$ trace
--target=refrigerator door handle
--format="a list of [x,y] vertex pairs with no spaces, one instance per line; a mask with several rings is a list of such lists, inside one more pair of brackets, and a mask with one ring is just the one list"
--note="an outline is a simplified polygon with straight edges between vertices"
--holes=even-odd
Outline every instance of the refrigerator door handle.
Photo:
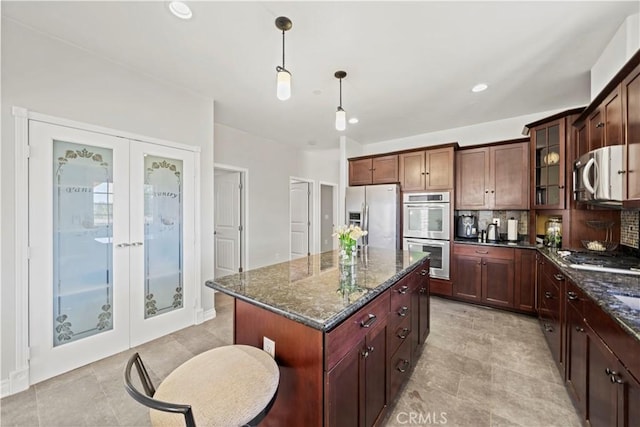
[[364,246],[368,245],[368,238],[369,218],[369,207],[367,203],[363,204],[363,231],[367,231],[367,235],[363,236],[363,246]]

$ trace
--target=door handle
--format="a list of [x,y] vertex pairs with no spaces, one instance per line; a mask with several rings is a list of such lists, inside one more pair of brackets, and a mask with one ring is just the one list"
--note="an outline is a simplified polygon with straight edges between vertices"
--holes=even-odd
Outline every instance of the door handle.
[[119,243],[121,244],[117,244],[116,247],[120,248],[124,247],[128,247],[132,245],[128,243]]
[[377,319],[376,315],[372,314],[369,314],[366,320],[361,321],[361,327],[365,328],[369,328],[370,327],[375,323]]

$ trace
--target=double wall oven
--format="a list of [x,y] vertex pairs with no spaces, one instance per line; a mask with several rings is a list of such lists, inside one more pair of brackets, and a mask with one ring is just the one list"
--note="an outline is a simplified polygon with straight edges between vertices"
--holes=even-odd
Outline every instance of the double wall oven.
[[403,195],[403,249],[412,252],[428,252],[430,256],[430,276],[435,278],[450,279],[450,268],[450,196],[450,192],[430,192],[428,193],[407,193]]

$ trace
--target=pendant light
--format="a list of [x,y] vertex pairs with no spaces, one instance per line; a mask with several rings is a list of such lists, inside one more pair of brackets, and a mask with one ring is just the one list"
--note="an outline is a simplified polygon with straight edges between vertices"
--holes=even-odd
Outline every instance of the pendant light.
[[286,100],[290,98],[291,94],[291,74],[285,67],[285,32],[292,28],[292,22],[288,17],[280,17],[276,18],[275,23],[276,27],[282,31],[282,66],[276,66],[277,76],[277,97],[281,100]]
[[340,95],[339,102],[339,106],[337,107],[335,123],[336,130],[343,131],[346,129],[346,113],[342,107],[342,79],[346,77],[347,73],[344,71],[336,71],[334,76],[339,79]]

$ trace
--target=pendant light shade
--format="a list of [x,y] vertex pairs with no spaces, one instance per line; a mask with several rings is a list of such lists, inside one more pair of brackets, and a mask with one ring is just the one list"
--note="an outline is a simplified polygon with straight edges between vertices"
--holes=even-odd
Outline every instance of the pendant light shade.
[[346,129],[346,112],[340,107],[339,106],[336,112],[336,117],[335,124],[336,130],[343,131]]
[[288,100],[291,95],[291,76],[290,72],[280,67],[277,67],[277,98],[280,100]]
[[346,123],[347,123],[345,110],[342,107],[342,79],[346,77],[347,73],[344,71],[336,71],[334,76],[339,79],[339,85],[340,89],[339,94],[339,105],[336,112],[335,126],[336,130],[340,131],[344,131],[346,128]]
[[291,74],[285,67],[285,32],[292,28],[292,23],[290,19],[286,17],[278,17],[275,21],[276,27],[282,31],[282,65],[276,67],[277,75],[277,98],[281,100],[288,100],[291,95]]

